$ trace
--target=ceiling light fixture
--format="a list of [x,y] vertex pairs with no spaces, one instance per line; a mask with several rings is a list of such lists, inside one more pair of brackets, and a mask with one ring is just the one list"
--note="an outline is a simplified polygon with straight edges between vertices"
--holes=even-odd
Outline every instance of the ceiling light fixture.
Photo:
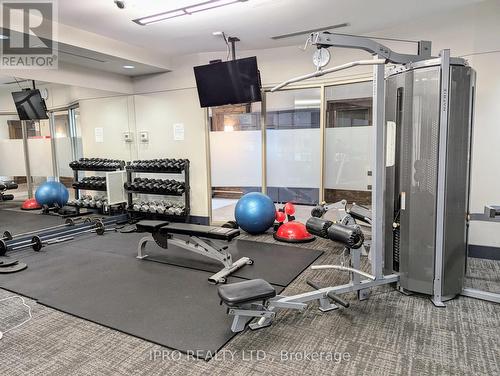
[[216,8],[232,4],[249,1],[247,0],[210,0],[204,2],[169,11],[160,13],[153,15],[139,18],[132,20],[134,22],[142,26],[176,17],[187,15]]
[[136,67],[132,65],[123,65],[123,68],[128,69],[133,69]]
[[0,40],[5,40],[10,38],[6,35],[0,34]]

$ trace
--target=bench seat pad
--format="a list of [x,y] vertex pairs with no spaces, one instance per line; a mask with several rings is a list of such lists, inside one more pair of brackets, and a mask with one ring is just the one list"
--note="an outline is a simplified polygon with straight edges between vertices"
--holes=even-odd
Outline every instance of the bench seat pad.
[[276,296],[276,292],[272,285],[262,279],[253,279],[251,280],[219,286],[218,289],[218,295],[225,304],[229,306],[236,306],[256,301],[266,300]]
[[166,221],[152,220],[140,220],[136,225],[138,233],[139,232],[148,232],[150,233],[157,232],[159,228],[169,224],[170,223]]
[[169,224],[160,228],[159,231],[160,234],[173,234],[186,235],[198,237],[203,238],[220,240],[229,241],[236,237],[240,235],[239,229],[226,228],[213,226],[208,226],[185,223],[169,223]]

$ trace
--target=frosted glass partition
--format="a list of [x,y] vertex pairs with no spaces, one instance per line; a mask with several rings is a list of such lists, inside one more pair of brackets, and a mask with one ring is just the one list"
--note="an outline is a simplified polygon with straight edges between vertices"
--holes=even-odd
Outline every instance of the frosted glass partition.
[[371,167],[373,151],[372,140],[372,127],[348,127],[344,128],[326,128],[325,144],[327,145],[325,159],[325,188],[330,189],[355,190],[365,191],[371,182],[371,177],[367,175]]
[[363,204],[371,204],[371,187],[372,181],[370,172],[372,168],[373,155],[372,98],[372,81],[357,83],[325,87],[325,107],[326,113],[325,136],[325,151],[324,196],[326,201],[330,202],[342,199]]
[[249,192],[260,192],[262,188],[262,134],[260,121],[261,113],[260,103],[254,103],[250,105],[223,106],[210,109],[210,142],[212,217],[212,222],[223,222],[234,219],[234,210],[237,200],[243,195]]
[[65,111],[58,112],[53,114],[53,137],[58,171],[57,175],[61,178],[62,177],[73,178],[73,171],[69,168],[69,164],[73,159],[73,149],[72,151],[73,144],[71,136],[69,113],[66,109]]
[[212,186],[217,187],[260,187],[262,178],[261,130],[256,131],[234,132],[211,132],[210,139],[212,182]]
[[30,167],[30,172],[33,177],[41,177],[54,176],[53,166],[52,161],[52,155],[51,142],[50,138],[32,138],[28,140],[28,144]]
[[0,139],[0,176],[6,177],[25,176],[26,174],[24,157],[23,140],[21,139]]
[[321,88],[309,88],[303,89],[287,90],[266,94],[266,138],[267,194],[276,202],[285,202],[290,201],[298,204],[313,205],[319,203],[320,171],[321,162],[320,157],[321,145],[320,120]]
[[312,188],[319,188],[320,184],[320,129],[300,129],[292,130],[287,129],[283,130],[267,130],[267,183],[269,187]]
[[67,137],[59,138],[56,137],[54,140],[57,161],[58,173],[59,177],[73,177],[73,170],[69,167],[69,163],[73,160],[72,149],[72,142],[71,138]]

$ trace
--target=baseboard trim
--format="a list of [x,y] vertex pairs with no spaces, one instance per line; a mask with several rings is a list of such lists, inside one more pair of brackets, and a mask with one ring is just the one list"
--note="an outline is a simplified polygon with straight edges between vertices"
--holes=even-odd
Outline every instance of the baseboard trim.
[[500,260],[500,247],[485,246],[469,244],[468,251],[468,255],[469,257],[485,259],[496,260]]

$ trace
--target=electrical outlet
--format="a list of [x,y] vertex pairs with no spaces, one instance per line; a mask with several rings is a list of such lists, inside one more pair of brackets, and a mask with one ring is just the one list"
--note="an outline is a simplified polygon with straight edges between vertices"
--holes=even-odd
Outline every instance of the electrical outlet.
[[139,138],[141,143],[145,143],[149,142],[149,133],[146,131],[143,131],[139,132]]
[[126,143],[130,143],[133,142],[133,136],[132,132],[124,132],[123,135],[123,139]]

